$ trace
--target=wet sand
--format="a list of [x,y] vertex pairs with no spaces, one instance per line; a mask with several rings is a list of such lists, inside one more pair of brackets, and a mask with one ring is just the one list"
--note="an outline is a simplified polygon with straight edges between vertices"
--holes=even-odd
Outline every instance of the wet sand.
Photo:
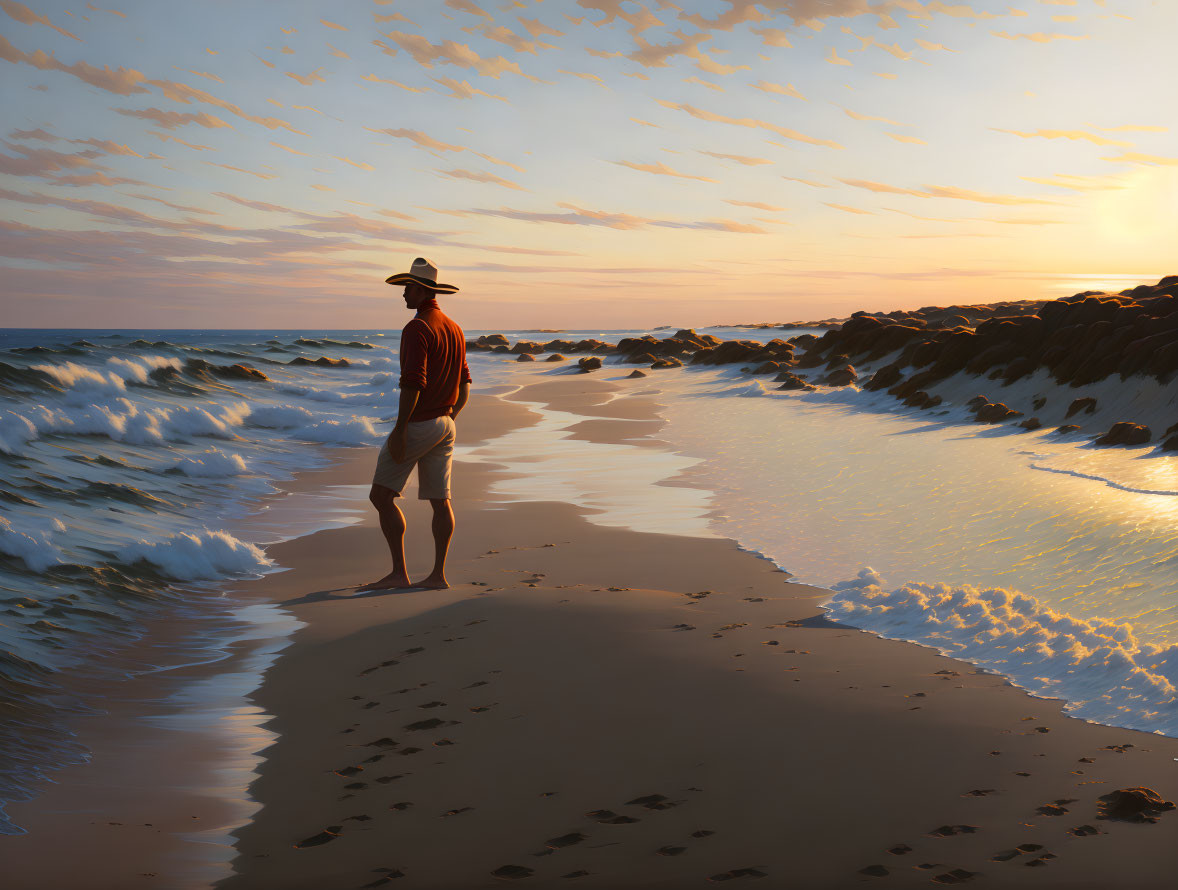
[[[463,461],[454,468],[458,527],[449,570],[452,589],[355,595],[341,588],[382,576],[389,560],[374,521],[318,533],[268,548],[288,571],[240,585],[235,594],[280,602],[304,623],[254,696],[277,736],[250,791],[262,808],[238,834],[236,875],[218,885],[228,890],[377,887],[478,888],[513,882],[537,887],[674,888],[759,880],[758,886],[812,888],[968,882],[989,887],[1169,888],[1178,859],[1173,841],[1178,812],[1163,813],[1155,825],[1099,820],[1101,794],[1141,785],[1175,799],[1178,740],[1092,725],[1062,716],[1060,702],[1032,698],[998,677],[911,644],[880,639],[821,620],[822,591],[791,583],[769,563],[725,540],[650,534],[594,526],[577,507],[559,503],[500,504],[489,492],[497,468]],[[176,842],[165,832],[139,834],[135,843],[89,844],[80,863],[58,852],[75,847],[69,822],[64,832],[39,832],[40,880],[7,887],[173,887],[177,881],[144,865]],[[587,375],[563,377],[515,396],[589,417],[616,419],[582,428],[592,439],[632,436],[616,418],[654,419],[636,397],[604,405],[615,385]],[[482,397],[460,419],[460,440],[472,442],[529,422],[522,406]],[[368,486],[373,455],[350,451],[334,467],[300,476],[299,487]],[[411,575],[429,571],[428,509],[409,488],[405,500]],[[112,818],[97,803],[91,820]]]
[[[496,504],[486,493],[496,468],[463,462],[455,470],[458,522],[448,589],[358,596],[327,591],[384,574],[387,559],[374,524],[323,532],[273,550],[290,571],[255,583],[306,623],[256,696],[278,734],[253,789],[263,809],[239,834],[237,876],[220,885],[228,890],[375,887],[471,888],[496,885],[677,888],[758,879],[765,886],[814,888],[968,882],[983,886],[1162,888],[1169,885],[1178,861],[1172,842],[1176,813],[1145,824],[1101,820],[1100,795],[1143,785],[1173,799],[1178,740],[1092,725],[1062,716],[1060,702],[1032,698],[1003,680],[915,645],[879,639],[820,619],[821,591],[787,582],[770,564],[723,539],[686,538],[596,527],[573,506],[557,503]],[[638,404],[601,405],[613,386],[585,375],[542,384],[515,396],[588,416],[641,417]],[[426,573],[427,515],[408,491],[410,573]],[[370,460],[356,458],[337,467],[337,481],[367,482]]]

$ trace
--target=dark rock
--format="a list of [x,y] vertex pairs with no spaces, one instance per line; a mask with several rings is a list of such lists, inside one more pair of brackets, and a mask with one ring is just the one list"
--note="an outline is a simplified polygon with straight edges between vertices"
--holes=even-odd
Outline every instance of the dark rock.
[[977,408],[975,416],[979,423],[996,423],[1022,416],[1022,412],[1015,411],[1002,403],[987,403]]
[[627,375],[627,379],[636,378],[643,378],[647,376],[647,374],[640,370],[636,369],[631,372],[631,374]]
[[1097,405],[1096,399],[1091,397],[1082,397],[1074,400],[1067,410],[1065,417],[1069,418],[1082,411],[1088,414],[1094,413]]
[[578,361],[578,366],[581,368],[582,372],[588,372],[602,368],[602,360],[598,357],[593,357],[584,357]]
[[807,383],[804,379],[793,373],[786,372],[779,379],[783,380],[782,385],[777,389],[784,390],[792,390],[813,391],[815,387]]
[[1161,450],[1168,452],[1178,451],[1178,433],[1167,438],[1160,446]]
[[845,366],[831,372],[825,379],[825,384],[831,386],[844,386],[852,384],[858,379],[858,375],[854,367],[850,365]]
[[1072,424],[1065,424],[1067,425],[1062,425],[1055,430],[1055,434],[1062,435],[1077,432],[1081,429],[1079,426]]
[[1135,446],[1147,444],[1152,438],[1152,433],[1149,427],[1129,422],[1118,422],[1113,425],[1107,433],[1095,440],[1095,444],[1101,446]]
[[1032,402],[1032,406],[1034,410],[1040,410],[1046,405],[1047,401],[1045,397],[1040,396],[1033,399]]
[[893,363],[879,368],[865,384],[866,389],[874,391],[892,386],[900,381],[902,377],[901,367]]
[[565,361],[566,357],[559,353],[553,353],[544,360],[547,362],[556,362]]
[[534,355],[527,353],[520,353],[515,361],[520,362],[534,362],[535,360]]
[[542,352],[544,348],[540,343],[532,341],[520,340],[515,343],[511,348],[511,352],[515,354],[534,354]]
[[508,346],[509,342],[506,336],[502,334],[481,335],[476,342],[480,345],[492,347],[501,345]]
[[500,344],[492,347],[490,351],[494,353],[510,353],[511,351],[510,347],[505,344]]
[[976,395],[970,399],[965,403],[967,408],[972,411],[975,411],[982,406],[990,402],[987,397],[980,395]]
[[682,367],[682,363],[679,359],[672,357],[665,357],[654,362],[650,366],[651,369],[658,369]]
[[1029,431],[1040,429],[1042,427],[1042,423],[1038,417],[1031,417],[1024,420],[1019,423],[1018,426]]
[[1115,790],[1099,798],[1101,814],[1098,818],[1109,820],[1142,823],[1156,823],[1161,813],[1175,809],[1175,803],[1163,799],[1152,789],[1141,787]]

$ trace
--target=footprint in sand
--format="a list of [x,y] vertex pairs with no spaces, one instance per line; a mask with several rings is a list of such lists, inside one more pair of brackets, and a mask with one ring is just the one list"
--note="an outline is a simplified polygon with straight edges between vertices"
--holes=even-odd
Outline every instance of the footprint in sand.
[[860,874],[877,877],[883,877],[890,874],[889,870],[885,867],[881,865],[876,864],[867,866],[859,870]]
[[561,836],[547,840],[543,846],[553,850],[560,849],[580,843],[587,839],[588,836],[580,832],[572,832]]
[[488,681],[479,680],[463,688],[466,689],[474,688],[486,685],[488,685]]
[[[563,878],[577,878],[587,876],[591,874],[590,872],[583,870],[572,871],[561,876]],[[552,546],[550,545],[544,545],[547,546]]]
[[[396,665],[400,663],[397,659],[391,659],[374,666],[368,668],[360,672],[360,676],[363,676],[385,667]],[[354,699],[360,698],[359,696],[355,696]]]
[[914,849],[906,844],[899,844],[887,850],[888,853],[895,855],[904,855],[910,852]]
[[451,746],[457,743],[447,738],[443,738],[433,742],[433,746],[442,747],[447,746]]
[[386,755],[382,754],[376,754],[362,761],[363,764],[372,763],[380,761]]
[[446,721],[436,718],[430,718],[425,720],[419,721],[407,725],[403,728],[408,731],[418,731],[432,729],[444,725]]
[[332,771],[336,774],[343,777],[350,777],[364,770],[363,767],[355,766],[350,766]]
[[610,810],[604,809],[591,811],[586,813],[586,817],[603,824],[627,824],[636,822],[641,820],[630,817],[617,814]]
[[963,794],[964,797],[981,797],[996,793],[997,793],[995,789],[973,789]]
[[358,821],[362,822],[367,821],[371,821],[372,817],[368,815],[364,814],[360,814],[352,816],[346,817],[343,821]]
[[372,870],[375,872],[384,872],[383,876],[368,884],[362,885],[361,890],[369,890],[369,888],[376,888],[385,886],[394,879],[406,876],[401,870],[395,869],[380,868]]
[[449,810],[442,814],[441,818],[445,818],[457,815],[472,810],[473,807],[466,806],[468,807],[463,807]]
[[405,801],[403,802],[397,802],[390,805],[389,809],[400,811],[407,810],[413,806],[412,802]]
[[627,806],[641,806],[648,809],[655,810],[660,810],[669,809],[679,804],[660,794],[650,794],[633,799],[625,804]]
[[526,878],[534,875],[534,870],[527,867],[509,864],[500,867],[491,872],[491,875],[499,879],[504,879],[508,880]]
[[416,747],[407,747],[398,752],[401,755],[410,755],[421,752],[423,749]]
[[722,882],[745,877],[758,878],[767,876],[767,873],[756,868],[752,867],[744,867],[735,869],[708,877],[707,880],[711,882]]
[[400,778],[404,777],[404,774],[393,775],[380,777],[375,780],[378,783],[383,784],[387,784]]
[[350,783],[344,786],[345,789],[351,791],[362,790],[368,786],[366,782],[353,782],[355,783]]
[[966,882],[972,879],[981,873],[967,871],[964,869],[953,869],[951,871],[937,875],[932,878],[932,882],[943,884],[954,884]]
[[494,706],[477,706],[471,707],[468,710],[475,713],[479,713],[484,712],[488,710]]
[[432,708],[446,706],[446,703],[441,701],[432,701],[427,703],[419,705],[418,707],[424,709],[430,709]]
[[337,838],[343,827],[339,825],[329,826],[319,833],[294,844],[294,847],[300,849],[325,844]]
[[666,856],[678,856],[687,850],[687,847],[675,846],[665,846],[656,850],[657,855]]
[[388,737],[384,737],[368,743],[364,747],[374,747],[388,748],[395,747],[398,743]]
[[691,837],[696,838],[705,838],[711,836],[716,833],[712,830],[698,830],[691,833]]
[[979,830],[978,826],[968,825],[944,825],[928,832],[928,835],[934,837],[946,837],[966,833],[973,833]]

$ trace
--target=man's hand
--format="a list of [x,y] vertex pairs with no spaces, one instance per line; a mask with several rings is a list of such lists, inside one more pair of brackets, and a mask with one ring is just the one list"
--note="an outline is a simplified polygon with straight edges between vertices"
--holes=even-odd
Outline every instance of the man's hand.
[[400,463],[405,460],[407,449],[407,427],[394,427],[388,441],[388,447],[392,457],[395,462]]

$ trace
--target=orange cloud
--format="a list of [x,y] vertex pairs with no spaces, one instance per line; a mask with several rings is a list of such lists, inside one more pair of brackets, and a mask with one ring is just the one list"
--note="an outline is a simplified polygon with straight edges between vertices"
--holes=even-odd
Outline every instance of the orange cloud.
[[450,90],[449,95],[454,98],[463,99],[472,99],[477,95],[483,96],[507,103],[508,101],[506,97],[490,93],[474,87],[467,80],[460,81],[450,78],[431,78],[436,82]]
[[1041,32],[1013,34],[1003,31],[990,31],[993,36],[1009,40],[1026,40],[1037,43],[1046,43],[1057,40],[1071,40],[1076,41],[1089,39],[1089,35],[1080,36]]
[[257,172],[235,166],[207,161],[204,161],[203,163],[233,171],[247,174],[265,180],[274,179],[278,177],[274,174],[269,174]]
[[361,77],[362,80],[387,84],[392,85],[407,91],[419,93],[424,92],[429,92],[431,89],[424,87],[412,87],[394,80],[380,78],[373,74],[369,74]]
[[787,210],[788,208],[767,204],[762,202],[750,201],[743,201],[731,199],[724,199],[726,203],[737,206],[747,207],[767,211],[778,212]]
[[864,215],[874,215],[872,211],[865,210],[840,204],[824,202],[825,206],[845,212]]
[[857,120],[871,121],[875,121],[897,126],[910,126],[905,124],[883,117],[859,113],[843,107],[844,113],[850,117]]
[[348,28],[340,24],[324,19],[319,19],[320,24],[330,29],[345,31],[349,30]]
[[787,180],[801,183],[816,188],[830,188],[830,185],[806,179],[786,176],[782,176],[782,178]]
[[446,0],[445,5],[449,8],[464,12],[491,20],[493,17],[471,0]]
[[716,158],[720,159],[733,161],[746,166],[756,166],[773,163],[767,159],[741,155],[720,153],[708,151],[700,151],[700,153]]
[[1030,182],[1078,191],[1107,190],[1126,188],[1128,184],[1114,176],[1105,177],[1061,174],[1054,174],[1049,177],[1032,177],[1024,176],[1020,178]]
[[917,137],[909,135],[887,132],[885,135],[897,141],[906,143],[924,145],[928,143],[926,141]]
[[80,41],[80,38],[65,29],[51,23],[46,15],[36,15],[30,8],[13,0],[0,0],[0,8],[13,19],[21,23],[30,25],[39,24],[50,28],[67,37]]
[[838,149],[843,149],[841,145],[832,141],[819,139],[782,127],[756,119],[748,118],[735,118],[699,109],[690,105],[671,102],[664,100],[656,100],[663,106],[683,111],[698,119],[729,124],[744,127],[765,129],[791,140]]
[[286,76],[290,77],[305,86],[310,86],[317,82],[325,82],[325,78],[318,73],[323,70],[321,66],[306,75],[300,75],[289,72],[286,72]]
[[754,88],[758,89],[765,92],[790,96],[805,101],[805,98],[798,89],[791,84],[784,86],[774,83],[761,80],[754,84]]
[[526,19],[518,16],[517,19],[533,39],[547,35],[556,36],[563,36],[565,33],[542,23],[537,19]]
[[682,173],[675,170],[660,162],[652,164],[642,164],[626,161],[614,161],[613,163],[638,171],[659,175],[663,175],[712,183],[719,182],[714,179]]
[[100,89],[120,95],[149,92],[147,88],[141,85],[146,79],[146,75],[136,70],[122,67],[112,70],[109,66],[101,69],[80,61],[71,65],[64,64],[55,57],[38,50],[31,53],[26,53],[14,47],[4,36],[0,34],[0,59],[13,63],[22,63],[41,70],[54,70],[68,74]]
[[595,74],[584,72],[578,72],[559,69],[559,73],[570,75],[592,82],[596,83],[603,88],[608,90],[609,88],[601,77]]
[[439,174],[450,178],[467,180],[482,183],[493,184],[517,190],[526,190],[523,186],[485,171],[473,171],[462,169],[455,169],[446,171],[438,170]]
[[1064,139],[1076,141],[1088,141],[1097,145],[1130,146],[1134,143],[1108,139],[1097,135],[1078,130],[1064,130],[1044,129],[1028,132],[991,127],[991,130],[1026,138]]
[[1127,152],[1118,156],[1112,157],[1102,157],[1103,160],[1114,162],[1129,163],[1135,163],[1149,165],[1160,165],[1167,166],[1178,165],[1178,158],[1158,156],[1134,152]]
[[190,123],[194,123],[210,129],[223,128],[232,128],[232,125],[213,115],[202,112],[197,113],[166,111],[155,108],[150,108],[141,110],[121,108],[114,108],[116,112],[122,115],[153,121],[157,125],[166,129],[173,129]]
[[246,113],[238,106],[216,97],[204,91],[174,81],[152,80],[147,83],[159,88],[168,99],[184,104],[195,101],[221,108],[237,116],[270,129],[282,128],[300,135],[307,135],[281,119],[257,116]]

